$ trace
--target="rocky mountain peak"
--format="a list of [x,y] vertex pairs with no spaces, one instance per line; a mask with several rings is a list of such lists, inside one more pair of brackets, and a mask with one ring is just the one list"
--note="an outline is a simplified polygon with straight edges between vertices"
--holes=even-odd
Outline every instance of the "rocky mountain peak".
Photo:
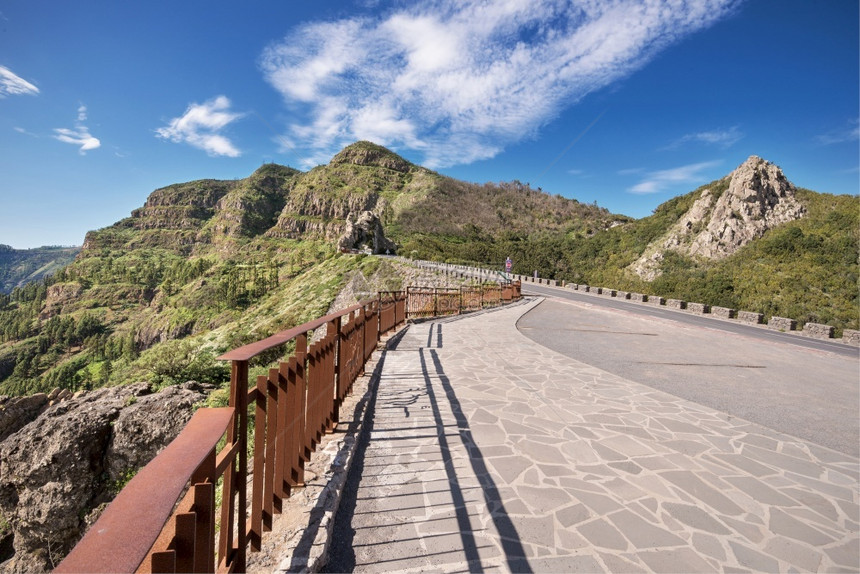
[[332,158],[330,164],[341,164],[350,163],[355,165],[380,167],[406,173],[412,167],[411,163],[388,149],[368,141],[360,141],[346,147],[340,152]]
[[795,197],[795,187],[775,164],[753,155],[727,176],[705,188],[692,206],[668,232],[650,245],[639,259],[631,265],[631,270],[650,281],[660,275],[660,263],[666,250],[673,250],[689,256],[717,259],[729,256],[753,240],[759,238],[767,231],[781,224],[798,219],[804,215],[806,209]]

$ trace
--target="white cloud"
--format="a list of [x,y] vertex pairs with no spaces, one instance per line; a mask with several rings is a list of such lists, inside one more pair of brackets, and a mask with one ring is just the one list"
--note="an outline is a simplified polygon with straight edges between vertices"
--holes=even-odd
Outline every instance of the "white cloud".
[[31,83],[23,79],[4,66],[0,66],[0,99],[10,95],[35,95],[39,93],[39,89]]
[[14,131],[15,131],[21,134],[30,136],[31,137],[36,138],[40,137],[37,134],[30,132],[24,128],[19,126],[15,126],[17,127],[13,127]]
[[429,167],[469,163],[496,155],[507,145],[533,136],[565,107],[639,69],[664,47],[719,20],[734,9],[737,0],[677,0],[669,4],[663,0],[509,0],[493,2],[474,0],[429,0],[417,6],[393,9],[377,18],[356,18],[306,24],[262,53],[260,63],[265,79],[281,93],[294,119],[285,135],[310,157],[329,156],[344,145],[362,137],[374,138],[377,143],[419,151]]
[[676,149],[691,143],[700,143],[710,145],[714,145],[725,149],[731,146],[745,136],[736,125],[728,129],[720,129],[687,134],[678,139],[665,149]]
[[54,128],[55,133],[54,138],[62,142],[80,146],[79,152],[82,156],[87,151],[99,148],[101,144],[100,140],[92,136],[84,123],[87,118],[87,108],[83,105],[79,105],[77,119],[74,129],[62,128]]
[[230,111],[231,101],[226,97],[222,95],[201,104],[194,103],[190,105],[182,116],[172,119],[167,126],[157,129],[156,132],[159,137],[178,143],[186,143],[207,152],[211,156],[239,157],[242,152],[225,136],[219,132],[244,115]]
[[855,119],[849,121],[846,126],[815,137],[818,144],[829,145],[858,141],[860,138],[860,119]]
[[627,190],[636,194],[644,194],[657,193],[665,190],[673,185],[682,184],[693,184],[700,183],[704,176],[702,172],[707,170],[720,164],[720,161],[708,161],[678,167],[670,169],[651,172],[647,173],[642,181]]

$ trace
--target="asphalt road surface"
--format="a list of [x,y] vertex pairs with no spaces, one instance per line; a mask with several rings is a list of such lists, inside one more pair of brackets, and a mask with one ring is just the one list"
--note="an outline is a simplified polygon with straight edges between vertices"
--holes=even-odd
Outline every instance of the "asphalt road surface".
[[860,349],[832,341],[823,341],[631,302],[524,284],[524,292],[550,296],[544,302],[520,319],[517,326],[522,333],[536,342],[574,359],[626,378],[790,435],[796,436],[853,456],[860,456]]

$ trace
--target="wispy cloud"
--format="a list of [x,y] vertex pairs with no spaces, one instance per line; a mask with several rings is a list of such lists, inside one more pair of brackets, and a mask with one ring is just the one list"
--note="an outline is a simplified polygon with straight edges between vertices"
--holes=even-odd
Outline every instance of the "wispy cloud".
[[639,69],[663,48],[723,18],[735,8],[737,0],[678,0],[670,7],[662,0],[618,0],[610,3],[591,0],[508,0],[502,3],[473,0],[429,0],[414,7],[392,9],[378,18],[357,18],[308,23],[264,51],[259,62],[266,79],[282,94],[294,119],[285,135],[291,146],[310,156],[309,163],[328,157],[341,146],[357,139],[370,139],[384,145],[415,150],[424,156],[422,163],[431,167],[465,164],[496,155],[507,145],[533,136],[567,106]]
[[842,127],[820,135],[816,137],[816,141],[820,144],[825,145],[830,145],[842,143],[858,141],[860,138],[860,119],[855,118]]
[[720,129],[687,134],[679,138],[664,149],[676,149],[687,145],[696,143],[716,146],[726,149],[744,137],[744,136],[737,125],[727,129]]
[[703,172],[720,164],[720,161],[708,161],[678,167],[670,169],[651,172],[646,174],[644,179],[632,187],[628,189],[629,193],[642,194],[658,193],[678,184],[692,184],[701,183],[702,178],[704,177]]
[[0,66],[0,99],[10,95],[34,95],[39,94],[39,90],[36,86],[20,77],[4,66]]
[[24,128],[19,126],[15,126],[17,127],[13,127],[13,130],[21,134],[30,136],[31,137],[36,138],[40,137],[37,134],[30,132]]
[[80,146],[79,152],[82,156],[87,151],[99,148],[101,144],[100,140],[92,136],[85,124],[87,117],[87,107],[83,104],[79,106],[77,120],[73,129],[63,128],[56,128],[54,138],[62,142]]
[[196,103],[190,105],[182,116],[172,119],[167,126],[157,129],[156,132],[159,137],[178,143],[185,143],[205,151],[211,156],[239,157],[242,153],[229,139],[220,132],[230,124],[244,115],[230,110],[231,102],[227,97],[221,95],[200,105]]

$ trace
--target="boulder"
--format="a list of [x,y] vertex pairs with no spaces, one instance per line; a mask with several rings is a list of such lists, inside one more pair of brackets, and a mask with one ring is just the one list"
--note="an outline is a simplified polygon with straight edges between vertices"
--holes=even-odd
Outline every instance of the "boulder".
[[396,244],[385,237],[382,225],[378,216],[370,211],[364,211],[356,216],[353,212],[347,217],[345,231],[338,241],[338,247],[341,251],[368,250],[375,254],[390,253],[396,253]]
[[16,397],[0,396],[0,441],[5,440],[9,436],[13,434],[36,418],[48,404],[48,396],[44,393],[39,393],[34,395],[23,397]]
[[0,444],[0,513],[12,536],[14,556],[0,566],[0,572],[46,571],[56,566],[80,538],[103,504],[111,500],[126,479],[144,465],[175,437],[191,416],[193,405],[206,397],[205,388],[191,382],[155,393],[147,382],[102,389],[56,403]]

